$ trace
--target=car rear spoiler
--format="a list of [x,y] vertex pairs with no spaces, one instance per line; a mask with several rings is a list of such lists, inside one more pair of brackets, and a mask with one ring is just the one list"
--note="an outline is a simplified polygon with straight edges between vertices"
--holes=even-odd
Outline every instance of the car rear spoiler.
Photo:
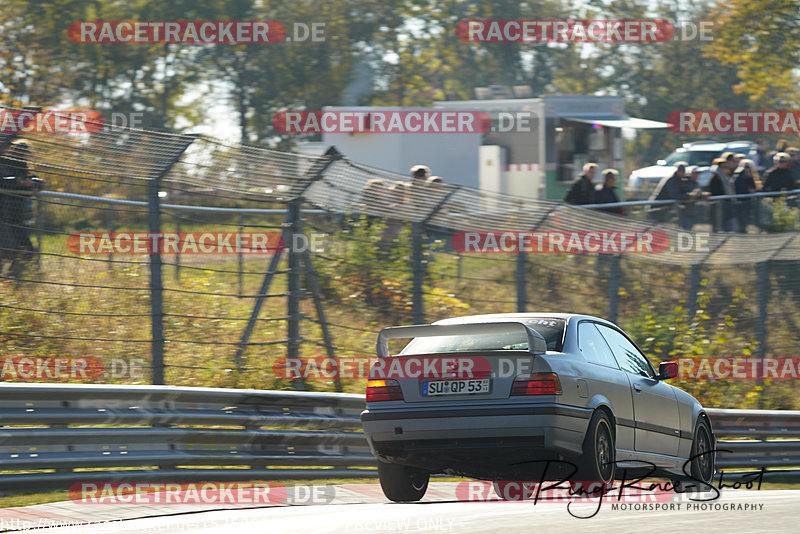
[[420,325],[385,328],[379,333],[377,343],[377,351],[378,357],[389,357],[388,344],[388,339],[468,335],[493,334],[503,334],[522,328],[527,335],[529,351],[533,354],[542,354],[546,352],[546,342],[542,335],[521,322],[516,321],[471,323],[443,325]]

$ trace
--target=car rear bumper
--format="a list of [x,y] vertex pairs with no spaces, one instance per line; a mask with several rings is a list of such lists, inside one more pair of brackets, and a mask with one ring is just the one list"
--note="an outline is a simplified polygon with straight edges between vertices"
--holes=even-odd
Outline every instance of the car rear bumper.
[[552,403],[538,403],[471,407],[428,407],[422,408],[411,406],[389,409],[366,409],[360,416],[372,453],[379,458],[438,471],[450,469],[460,472],[477,473],[474,469],[484,466],[495,471],[517,462],[548,457],[574,456],[581,453],[583,440],[593,410]]

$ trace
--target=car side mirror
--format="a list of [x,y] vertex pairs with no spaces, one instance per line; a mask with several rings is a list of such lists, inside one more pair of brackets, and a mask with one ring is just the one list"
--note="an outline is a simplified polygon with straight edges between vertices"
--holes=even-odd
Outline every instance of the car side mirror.
[[659,365],[659,369],[658,380],[665,380],[677,377],[679,369],[678,367],[678,363],[673,361],[666,362],[661,362]]
[[658,160],[657,161],[657,165],[664,166],[662,165],[666,165],[666,160],[662,159]]

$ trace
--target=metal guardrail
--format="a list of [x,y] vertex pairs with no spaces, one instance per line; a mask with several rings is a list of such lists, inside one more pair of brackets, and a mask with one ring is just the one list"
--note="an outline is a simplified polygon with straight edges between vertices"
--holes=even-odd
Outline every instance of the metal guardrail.
[[800,411],[741,410],[737,409],[708,409],[715,435],[720,439],[717,449],[729,451],[717,454],[717,468],[755,468],[796,467],[800,466],[800,431]]
[[[4,472],[0,474],[0,490],[61,486],[79,481],[130,481],[135,480],[164,481],[329,478],[375,476],[375,463],[363,435],[359,415],[364,407],[364,396],[350,394],[246,390],[160,386],[133,386],[0,383],[0,459]],[[800,411],[731,410],[709,409],[715,434],[722,439],[718,448],[732,451],[718,454],[718,468],[800,467],[800,439],[785,440],[800,437]]]
[[[155,386],[130,386],[23,384],[0,384],[0,461],[6,473],[0,474],[0,489],[61,485],[84,480],[156,480],[161,481],[325,478],[374,476],[375,461],[364,440],[359,415],[364,406],[364,396],[343,394]],[[83,471],[101,468],[105,471]]]

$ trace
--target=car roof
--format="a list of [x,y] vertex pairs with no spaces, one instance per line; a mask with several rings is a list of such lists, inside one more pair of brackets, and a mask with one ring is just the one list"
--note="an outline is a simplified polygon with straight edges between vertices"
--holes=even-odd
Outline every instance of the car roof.
[[513,321],[541,318],[551,318],[564,320],[568,323],[573,320],[585,319],[614,324],[609,321],[598,317],[580,314],[568,313],[538,313],[526,312],[524,313],[506,313],[475,315],[450,318],[437,321],[431,324],[465,324],[483,322],[490,322]]

